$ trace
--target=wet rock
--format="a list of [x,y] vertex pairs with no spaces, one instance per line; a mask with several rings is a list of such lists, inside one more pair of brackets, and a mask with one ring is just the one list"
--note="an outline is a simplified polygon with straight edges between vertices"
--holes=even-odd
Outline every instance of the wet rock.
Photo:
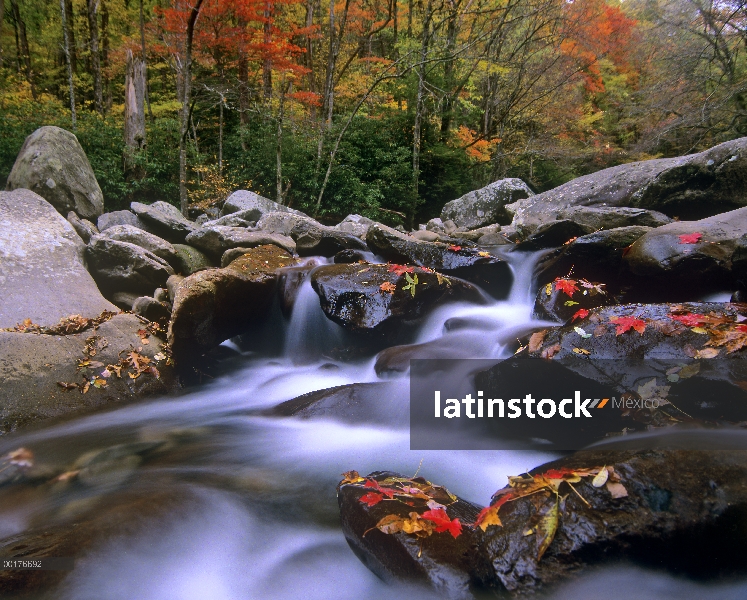
[[169,297],[168,290],[165,288],[157,288],[154,292],[153,298],[160,302],[170,304],[171,301]]
[[287,252],[274,245],[266,245],[253,248],[224,268],[201,271],[187,277],[176,288],[168,337],[175,359],[189,363],[227,339],[247,332],[255,325],[265,319],[272,305],[276,292],[278,269],[295,264],[296,260],[288,256]]
[[304,214],[299,211],[292,209],[261,196],[253,192],[245,190],[238,190],[230,195],[225,202],[221,212],[221,216],[225,216],[233,213],[243,213],[245,220],[258,222],[265,214],[273,212],[285,212],[305,216]]
[[581,310],[588,310],[614,303],[614,299],[603,283],[573,280],[576,284],[577,291],[570,294],[558,287],[556,282],[551,282],[539,288],[535,301],[533,316],[538,319],[555,321],[561,323],[566,323]]
[[582,225],[570,220],[556,220],[541,225],[525,240],[516,247],[521,250],[535,250],[562,246],[574,238],[586,235],[592,231],[590,227]]
[[[446,532],[433,534],[422,538],[402,532],[386,534],[376,529],[376,525],[382,518],[392,514],[405,518],[415,509],[402,502],[381,502],[371,507],[362,502],[360,498],[372,490],[363,486],[341,483],[338,489],[338,499],[343,533],[353,552],[371,571],[386,582],[412,583],[426,586],[431,594],[438,598],[465,599],[473,598],[473,589],[479,580],[479,575],[475,573],[475,543],[477,536],[465,526],[457,538]],[[455,501],[444,494],[441,504],[447,505],[446,510],[448,517],[466,524],[474,522],[481,507],[459,497]],[[390,477],[402,477],[394,472],[375,472],[368,475],[371,480],[384,482]],[[427,481],[421,477],[413,480],[415,484],[428,485]],[[425,512],[419,501],[417,513]]]
[[165,240],[153,234],[149,233],[131,225],[116,225],[107,228],[103,233],[99,234],[102,238],[118,241],[130,243],[149,251],[158,257],[163,259],[173,267],[176,268],[177,264],[177,253],[175,247]]
[[451,360],[473,358],[481,354],[480,350],[487,350],[475,336],[475,331],[462,334],[454,334],[423,343],[391,346],[383,350],[377,355],[374,368],[379,377],[396,374],[407,373],[410,368],[410,361],[416,359],[442,359]]
[[[336,264],[318,268],[311,276],[311,283],[320,298],[321,306],[327,317],[352,332],[388,336],[401,337],[405,332],[405,324],[420,318],[438,305],[448,300],[470,300],[476,302],[484,301],[479,291],[467,283],[456,278],[447,279],[436,273],[414,268],[412,274],[400,275],[383,265]],[[403,289],[408,285],[407,276],[414,279],[417,274],[418,282],[413,288]],[[393,292],[382,289],[382,284]]]
[[644,235],[652,230],[648,227],[632,226],[595,232],[578,238],[569,244],[561,247],[542,257],[535,270],[535,279],[542,286],[558,277],[564,277],[573,270],[574,277],[581,277],[591,280],[603,281],[612,287],[618,288],[626,282],[627,274],[623,268],[623,254],[629,246]]
[[132,312],[142,316],[150,321],[158,323],[163,326],[167,325],[171,314],[171,310],[168,304],[159,301],[152,297],[139,297],[132,303]]
[[357,214],[350,214],[337,225],[335,227],[337,230],[351,234],[365,241],[368,229],[375,221]]
[[185,239],[190,233],[196,229],[196,225],[183,216],[178,208],[166,202],[158,201],[148,205],[137,202],[131,203],[130,207],[134,213],[148,224],[155,233],[172,243],[184,243]]
[[507,296],[513,278],[510,268],[503,260],[489,255],[485,256],[467,248],[456,250],[445,244],[418,241],[380,224],[375,224],[370,227],[367,237],[367,243],[372,250],[390,262],[411,264],[434,269],[446,275],[458,277],[479,285],[493,297],[501,298]]
[[156,288],[164,286],[169,276],[174,274],[172,267],[163,259],[135,244],[108,239],[101,236],[95,236],[86,250],[90,272],[98,284],[105,290],[150,293]]
[[483,188],[468,193],[458,199],[448,202],[442,209],[441,218],[444,222],[451,219],[457,227],[465,227],[471,229],[494,223],[508,224],[511,220],[511,216],[504,210],[506,205],[528,197],[533,196],[533,192],[521,179],[511,178],[496,181]]
[[581,225],[589,227],[594,231],[634,226],[651,227],[658,227],[672,222],[671,218],[660,212],[637,208],[605,206],[574,206],[560,212],[559,218],[573,221]]
[[478,245],[484,247],[502,245],[514,243],[509,239],[507,238],[505,234],[499,232],[497,233],[489,233],[482,236],[478,239]]
[[533,230],[543,223],[560,217],[563,211],[576,206],[601,206],[641,208],[661,212],[671,217],[678,216],[683,219],[700,219],[744,206],[747,202],[747,137],[720,144],[703,152],[686,156],[629,163],[606,169],[573,180],[554,189],[519,201],[507,208],[514,216],[513,224]]
[[[89,411],[95,408],[127,400],[168,393],[179,388],[172,368],[153,357],[161,351],[159,338],[151,335],[146,346],[137,332],[144,329],[144,324],[135,315],[119,314],[101,324],[96,330],[90,329],[71,335],[37,335],[29,333],[0,332],[0,374],[3,384],[0,388],[0,431],[7,432],[44,419]],[[149,358],[159,371],[158,377],[150,373],[143,373],[134,379],[127,375],[133,369],[123,368],[120,379],[113,373],[104,379],[101,374],[107,364],[118,365],[125,353],[139,347],[139,353]],[[85,394],[81,394],[82,386],[93,377],[106,381],[103,387],[90,386]],[[67,390],[57,382],[79,385]],[[80,368],[79,364],[87,360],[91,361],[87,367]],[[94,350],[94,355],[83,352],[88,347]]]
[[120,485],[132,476],[145,458],[166,443],[162,441],[144,441],[131,443],[114,445],[100,450],[94,450],[86,453],[77,458],[73,464],[71,470],[78,471],[77,480],[84,485],[114,487]]
[[184,244],[174,244],[173,246],[176,252],[176,260],[173,266],[178,273],[186,276],[196,272],[217,266],[212,259],[202,252],[191,246]]
[[312,270],[323,264],[312,260],[311,261],[299,266],[283,268],[279,271],[278,278],[278,298],[280,307],[284,316],[290,317],[292,312],[295,301],[301,286],[308,278]]
[[83,242],[70,224],[42,197],[28,190],[19,189],[11,192],[0,192],[0,315],[0,328],[12,327],[28,318],[37,324],[47,326],[55,325],[61,318],[76,314],[95,316],[106,310],[116,310],[114,306],[103,298],[85,265]]
[[76,213],[70,210],[67,215],[67,220],[73,227],[86,245],[89,242],[91,237],[99,233],[97,227],[87,219],[80,219]]
[[297,251],[300,256],[321,256],[330,257],[344,250],[355,250],[364,251],[368,249],[367,245],[361,239],[350,233],[343,232],[331,227],[326,227],[309,220],[304,220],[296,224],[291,231],[291,236],[295,242]]
[[282,235],[269,233],[261,231],[250,231],[244,228],[219,226],[209,228],[205,227],[199,228],[188,236],[186,242],[191,245],[203,251],[208,255],[216,260],[220,259],[225,251],[234,248],[251,248],[269,244],[273,244],[292,254],[295,254],[296,246],[292,239]]
[[336,264],[346,264],[360,262],[366,262],[371,255],[367,252],[355,250],[343,250],[334,255],[333,262]]
[[660,227],[648,232],[633,244],[623,260],[630,271],[651,281],[653,285],[678,286],[692,289],[695,284],[709,283],[728,287],[731,283],[731,258],[737,247],[738,241],[747,231],[747,207],[697,221],[681,221]]
[[120,291],[109,294],[108,298],[115,306],[124,311],[131,311],[134,303],[140,296],[136,293],[130,292],[122,292]]
[[270,416],[298,417],[304,419],[331,419],[348,423],[370,425],[377,424],[405,428],[409,421],[409,393],[406,383],[400,381],[391,382],[355,383],[311,392],[280,404],[264,413]]
[[83,219],[96,219],[103,211],[104,199],[90,163],[75,135],[63,129],[52,126],[46,126],[38,129],[26,138],[7,180],[7,190],[24,189],[32,190],[46,200],[63,216],[72,210]]

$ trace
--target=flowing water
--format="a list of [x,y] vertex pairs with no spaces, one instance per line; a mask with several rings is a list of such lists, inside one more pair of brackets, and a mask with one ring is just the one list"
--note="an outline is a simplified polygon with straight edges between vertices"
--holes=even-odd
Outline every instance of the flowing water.
[[[345,338],[342,329],[325,318],[309,282],[302,284],[290,320],[275,327],[284,334],[282,353],[244,352],[237,369],[185,395],[137,403],[28,432],[0,438],[0,455],[21,446],[32,449],[38,463],[58,472],[79,469],[95,452],[110,448],[103,468],[82,470],[77,481],[30,487],[18,492],[0,489],[0,538],[31,528],[95,516],[125,498],[150,496],[154,503],[126,513],[127,526],[82,554],[54,597],[81,600],[142,600],[394,598],[428,597],[425,591],[382,584],[350,551],[340,530],[335,488],[342,472],[354,469],[364,473],[384,469],[420,474],[466,498],[484,504],[506,481],[506,475],[522,473],[554,456],[530,451],[410,451],[408,421],[386,426],[356,426],[331,420],[305,420],[262,416],[259,411],[307,392],[350,383],[377,381],[373,357],[354,363],[335,362],[325,356]],[[416,343],[438,340],[472,348],[475,358],[503,357],[507,345],[531,326],[531,272],[538,255],[507,254],[516,275],[510,298],[485,306],[452,303],[433,312],[419,330]],[[553,592],[555,598],[595,598],[625,589],[625,598],[747,598],[747,586],[732,583],[706,586],[620,564]],[[404,376],[397,380],[400,393],[381,400],[400,407],[408,402],[408,381]]]

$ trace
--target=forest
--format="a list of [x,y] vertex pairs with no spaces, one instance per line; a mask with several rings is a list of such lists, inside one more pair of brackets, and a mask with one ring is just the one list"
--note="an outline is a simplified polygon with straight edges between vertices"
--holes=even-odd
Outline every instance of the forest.
[[[520,177],[539,193],[583,174],[630,161],[691,153],[747,134],[747,0],[58,0],[0,0],[0,186],[4,183],[24,138],[41,125],[55,125],[75,131],[92,164],[110,211],[132,202],[164,200],[193,213],[223,200],[233,189],[246,188],[332,223],[353,212],[394,225],[412,227],[439,213],[443,203],[500,178]],[[124,126],[135,110],[135,133]]]

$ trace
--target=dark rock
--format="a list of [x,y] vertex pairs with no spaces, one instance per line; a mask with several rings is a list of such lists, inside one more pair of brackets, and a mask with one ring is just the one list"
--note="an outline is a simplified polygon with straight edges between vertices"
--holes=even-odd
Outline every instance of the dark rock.
[[153,296],[157,301],[165,303],[170,305],[171,301],[168,292],[167,288],[157,288],[154,292]]
[[42,197],[28,190],[19,189],[12,192],[0,192],[0,296],[0,328],[13,327],[28,318],[38,325],[50,326],[56,324],[61,318],[76,314],[93,317],[105,310],[116,310],[115,306],[103,298],[90,274],[86,269],[84,256],[85,246],[71,225]]
[[86,219],[80,219],[76,213],[72,211],[67,214],[67,220],[73,227],[86,245],[92,236],[98,234],[99,232],[95,225]]
[[107,228],[105,231],[99,234],[101,238],[130,243],[145,249],[169,263],[172,267],[176,268],[178,263],[177,258],[177,252],[174,246],[162,238],[131,225],[116,225]]
[[312,270],[322,265],[313,259],[299,266],[294,266],[281,269],[278,273],[278,297],[281,310],[284,316],[290,317],[301,285],[307,280]]
[[478,245],[483,247],[510,244],[514,242],[507,238],[505,234],[499,232],[497,233],[489,233],[482,236],[478,239]]
[[367,245],[359,238],[349,233],[343,232],[331,227],[326,227],[309,220],[304,220],[296,224],[291,231],[291,236],[295,242],[297,251],[300,256],[321,256],[330,257],[343,250],[356,250],[363,251],[368,249]]
[[578,290],[569,295],[560,289],[552,282],[540,287],[537,294],[534,307],[534,318],[543,319],[566,323],[581,309],[588,310],[614,303],[612,296],[605,288],[605,284],[599,284],[599,282],[577,281]]
[[124,311],[131,311],[134,303],[140,296],[136,293],[119,291],[108,294],[108,299],[119,308]]
[[196,230],[188,236],[186,242],[191,245],[196,247],[217,260],[221,258],[225,251],[234,248],[251,248],[269,244],[273,244],[294,255],[296,247],[293,240],[282,235],[258,231],[250,231],[244,228],[218,226],[210,228],[203,227]]
[[244,213],[243,218],[249,221],[259,221],[265,214],[273,212],[286,212],[303,216],[306,216],[299,211],[292,209],[261,196],[253,192],[245,190],[238,190],[229,196],[225,202],[221,212],[221,216],[225,216],[233,213]]
[[196,229],[196,225],[183,216],[178,208],[166,202],[158,201],[148,205],[137,202],[130,203],[131,209],[135,213],[151,227],[153,231],[165,239],[172,243],[184,243],[185,239],[190,233]]
[[617,288],[626,281],[627,275],[622,267],[624,250],[652,229],[650,227],[632,226],[595,232],[578,238],[572,242],[542,257],[535,270],[535,278],[540,285],[544,285],[558,277],[566,277],[573,269],[573,276],[593,280],[602,281]]
[[176,274],[171,276],[167,279],[166,286],[171,303],[173,304],[176,295],[176,291],[181,283],[185,278],[185,276]]
[[274,245],[266,245],[253,248],[224,268],[197,272],[181,281],[176,289],[168,337],[176,361],[190,362],[227,339],[245,333],[267,316],[275,298],[278,269],[297,263],[285,251]]
[[507,296],[513,279],[510,267],[502,260],[493,256],[482,256],[475,251],[467,249],[455,251],[445,244],[416,241],[409,236],[401,234],[390,228],[379,224],[373,224],[367,233],[367,242],[370,248],[385,259],[392,262],[416,265],[436,270],[446,275],[458,277],[479,285],[493,297],[502,298]]
[[441,219],[445,222],[450,219],[458,227],[464,227],[472,229],[493,223],[508,224],[512,219],[505,209],[506,205],[528,197],[533,196],[533,192],[521,179],[510,178],[496,181],[483,188],[470,192],[458,199],[449,202],[442,208]]
[[167,325],[171,314],[170,306],[151,297],[138,297],[133,303],[132,308],[132,312],[142,316],[150,321],[158,323],[162,326]]
[[207,255],[193,247],[185,244],[174,244],[173,246],[176,252],[176,260],[173,266],[178,273],[186,276],[199,271],[217,266]]
[[[135,315],[119,314],[101,324],[96,330],[90,329],[71,335],[37,335],[29,333],[0,332],[0,374],[3,384],[0,388],[0,431],[8,432],[31,423],[58,416],[89,411],[95,408],[126,400],[162,394],[179,389],[173,370],[162,361],[154,360],[154,355],[161,351],[158,338],[151,335],[148,346],[143,344],[137,332],[145,327]],[[79,389],[65,390],[57,382],[83,384],[94,375],[100,378],[104,365],[119,363],[124,351],[141,347],[140,354],[150,358],[159,371],[159,378],[147,372],[134,379],[130,378],[124,368],[120,379],[113,374],[106,379],[106,386],[99,388],[91,386],[85,395]],[[102,366],[79,369],[79,363],[89,358]],[[89,343],[97,350],[93,358],[83,352]]]
[[336,264],[347,264],[359,262],[365,262],[370,255],[370,253],[356,250],[343,250],[335,254],[333,261]]
[[542,224],[525,240],[516,247],[521,250],[535,250],[562,246],[574,238],[583,236],[593,231],[590,227],[582,225],[569,220],[558,220]]
[[517,202],[507,208],[514,216],[513,224],[533,230],[543,223],[560,217],[563,211],[576,206],[601,206],[642,208],[661,212],[671,217],[678,216],[683,219],[700,219],[747,205],[747,138],[741,138],[718,145],[701,153],[674,158],[651,160],[620,165],[577,178],[556,188]]
[[[476,338],[474,330],[460,334],[447,335],[425,343],[389,346],[377,355],[374,368],[379,377],[396,374],[407,373],[410,368],[410,361],[416,359],[441,359],[452,360],[473,358],[481,354],[480,350],[484,350],[487,356],[490,348],[483,348],[480,342],[486,338]],[[493,346],[492,339],[488,345]]]
[[307,419],[331,419],[353,424],[371,425],[376,424],[395,426],[400,428],[406,427],[409,421],[409,393],[406,383],[402,381],[388,382],[358,383],[314,391],[282,403],[265,412],[269,416],[291,416]]
[[134,244],[107,239],[101,236],[95,236],[86,250],[90,272],[99,285],[103,288],[108,290],[152,293],[155,288],[163,286],[170,275],[174,274],[172,267],[165,261],[147,250]]
[[[417,275],[418,279],[414,295],[408,290],[403,289],[407,283],[405,275],[398,275],[388,269],[386,265],[337,264],[321,267],[312,272],[311,283],[320,298],[321,306],[327,317],[352,332],[399,337],[405,332],[404,324],[418,319],[444,301],[461,299],[482,302],[483,298],[478,290],[466,282],[456,279],[446,279],[439,274],[416,268],[410,277]],[[393,294],[380,288],[386,283],[397,287]]]
[[76,212],[81,218],[96,219],[103,211],[104,199],[91,166],[75,135],[63,129],[52,126],[46,126],[38,129],[26,138],[7,180],[7,191],[23,188],[32,190],[49,202],[60,214],[65,215],[70,211]]
[[634,226],[657,227],[673,222],[671,218],[660,212],[638,208],[605,206],[574,206],[560,212],[559,218],[570,220],[582,225],[589,227],[594,231]]

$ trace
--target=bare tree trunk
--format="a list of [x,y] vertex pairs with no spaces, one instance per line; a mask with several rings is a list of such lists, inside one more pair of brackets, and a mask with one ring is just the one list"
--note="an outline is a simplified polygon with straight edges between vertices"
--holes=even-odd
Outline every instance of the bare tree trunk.
[[147,59],[144,26],[143,0],[140,0],[139,5],[139,24],[141,43],[141,58],[144,66],[145,76],[145,99],[149,116],[151,123],[154,119],[149,96],[149,85],[147,73]]
[[129,178],[142,178],[142,173],[137,172],[135,158],[138,152],[142,151],[146,145],[146,137],[144,107],[145,85],[145,65],[140,57],[134,57],[132,52],[128,49],[127,58],[124,97],[124,167],[125,175]]
[[74,86],[72,65],[68,32],[67,13],[65,0],[60,0],[60,6],[62,23],[64,47],[64,51],[66,59],[71,112],[72,130],[76,131],[77,122],[75,102]]
[[444,64],[444,94],[442,106],[441,125],[441,136],[442,142],[446,140],[451,126],[454,98],[456,93],[454,81],[455,60],[454,53],[456,47],[458,10],[460,2],[456,1],[452,3],[452,11],[448,18],[446,42],[446,56]]
[[108,77],[109,59],[109,14],[107,5],[105,1],[101,0],[101,5],[102,9],[101,14],[102,53],[102,64],[103,70],[102,74],[103,86],[105,89],[105,112],[111,112],[112,102],[112,95],[110,82]]
[[187,25],[185,44],[185,59],[182,66],[183,82],[183,89],[181,115],[179,158],[179,168],[180,180],[179,184],[180,194],[180,206],[182,214],[187,216],[188,210],[187,179],[186,144],[186,139],[189,131],[190,115],[192,64],[192,48],[195,24],[199,14],[203,0],[197,0],[192,8]]
[[0,68],[4,67],[4,60],[3,47],[1,42],[2,40],[2,33],[4,18],[4,0],[0,0]]
[[72,0],[65,0],[66,13],[67,19],[67,32],[69,41],[70,55],[70,61],[73,74],[77,73],[77,50],[74,23],[74,9]]
[[[269,57],[265,56],[262,67],[263,91],[264,98],[268,100],[272,97],[272,63]],[[269,52],[268,48],[271,41],[271,10],[270,1],[265,2],[264,16],[265,20],[263,28],[265,48],[265,52]]]
[[284,76],[281,85],[279,104],[279,109],[277,122],[276,147],[276,201],[280,204],[284,204],[282,180],[282,139],[284,112],[284,105],[285,97],[288,87]]
[[94,82],[94,100],[95,110],[103,116],[104,112],[101,71],[99,48],[98,23],[98,9],[100,0],[87,0],[87,13],[89,25],[91,66]]
[[[425,70],[430,38],[430,24],[432,13],[432,0],[428,0],[425,17],[424,16],[420,58],[420,64],[418,70],[418,81],[414,127],[413,140],[413,190],[416,197],[418,193],[420,168],[421,132],[424,103],[425,79]],[[414,208],[411,216],[414,220]]]
[[[16,72],[20,75],[22,71],[21,66],[21,54],[19,36],[18,25],[14,15],[13,21],[14,35],[15,39],[16,55]],[[11,4],[11,10],[13,7]]]
[[223,141],[224,119],[224,105],[225,101],[223,96],[221,94],[219,109],[219,136],[218,159],[219,173],[222,173],[223,167]]
[[240,133],[242,150],[245,152],[249,149],[246,140],[246,128],[249,123],[249,87],[248,64],[246,54],[243,50],[239,52],[238,69],[239,91],[239,112],[241,129]]
[[[305,37],[305,44],[306,52],[304,58],[305,65],[308,70],[308,87],[310,92],[316,92],[314,72],[314,65],[313,42],[311,35],[308,32]],[[306,24],[307,32],[313,25],[313,20],[315,4],[315,0],[307,0],[306,7]],[[311,116],[312,122],[316,120],[316,106],[311,105]]]
[[22,63],[24,73],[31,89],[32,96],[36,101],[37,95],[33,80],[33,74],[31,64],[30,54],[26,30],[26,26],[20,14],[19,4],[17,0],[11,0],[11,8],[16,26],[17,36],[17,51],[19,55],[19,67]]

